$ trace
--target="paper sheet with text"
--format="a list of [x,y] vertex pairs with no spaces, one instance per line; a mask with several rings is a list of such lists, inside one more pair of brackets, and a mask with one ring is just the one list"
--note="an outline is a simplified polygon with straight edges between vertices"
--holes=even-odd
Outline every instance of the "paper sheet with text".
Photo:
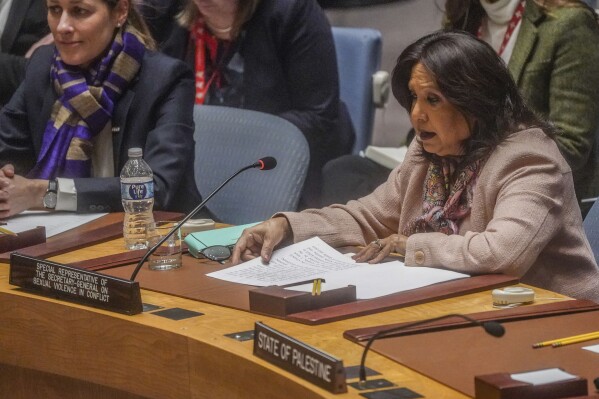
[[[286,285],[317,278],[323,278],[327,281],[321,285],[323,291],[352,285],[356,286],[358,299],[369,299],[456,279],[469,277],[468,275],[447,270],[422,267],[407,267],[401,261],[396,261],[373,265],[365,263],[357,263],[348,256],[340,253],[316,237],[275,251],[269,264],[265,266],[259,258],[219,271],[207,274],[211,277],[242,284],[259,286]],[[311,292],[313,284],[305,284],[289,288],[295,290]]]

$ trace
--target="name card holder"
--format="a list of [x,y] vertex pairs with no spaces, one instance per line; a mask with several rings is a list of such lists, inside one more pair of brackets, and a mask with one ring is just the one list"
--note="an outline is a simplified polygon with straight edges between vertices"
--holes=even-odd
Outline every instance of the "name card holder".
[[347,392],[345,369],[341,360],[278,331],[260,322],[255,322],[253,354],[299,377],[333,393],[343,393]]
[[46,232],[44,226],[39,226],[13,235],[9,234],[0,234],[0,253],[7,252],[26,247],[46,242]]
[[350,284],[349,286],[325,291],[323,291],[318,295],[313,295],[309,292],[296,291],[277,286],[271,286],[254,289],[249,291],[249,299],[250,311],[267,315],[272,316],[284,317],[290,314],[311,310],[319,309],[337,305],[356,301],[356,287]]
[[143,310],[139,283],[90,271],[84,270],[74,267],[27,256],[17,253],[12,253],[10,259],[9,283],[40,295],[115,312],[130,315],[140,314]]
[[587,379],[579,377],[570,380],[538,385],[534,385],[524,382],[512,380],[509,373],[498,373],[486,375],[475,376],[475,399],[535,399],[539,398],[548,399],[552,399],[569,398],[579,396],[586,396],[588,392],[587,387]]

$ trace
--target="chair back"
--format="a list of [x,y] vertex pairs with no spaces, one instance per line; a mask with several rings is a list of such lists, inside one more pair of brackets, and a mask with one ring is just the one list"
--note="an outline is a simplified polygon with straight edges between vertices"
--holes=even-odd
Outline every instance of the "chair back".
[[336,50],[340,87],[340,98],[347,105],[356,135],[354,146],[352,151],[355,155],[371,143],[375,111],[375,104],[373,100],[373,75],[380,69],[382,45],[381,33],[377,30],[364,28],[333,27],[332,31]]
[[588,240],[595,256],[595,260],[599,263],[599,200],[595,200],[594,204],[592,206],[589,211],[586,215],[583,222],[583,226]]
[[207,207],[219,221],[237,225],[265,220],[278,211],[296,211],[307,171],[309,160],[309,149],[305,137],[296,126],[277,116],[254,111],[226,107],[205,105],[194,107],[195,134],[195,178],[198,189],[204,198],[236,171],[266,156],[273,156],[277,161],[277,167],[268,171],[253,169],[245,171],[227,184],[207,203]]

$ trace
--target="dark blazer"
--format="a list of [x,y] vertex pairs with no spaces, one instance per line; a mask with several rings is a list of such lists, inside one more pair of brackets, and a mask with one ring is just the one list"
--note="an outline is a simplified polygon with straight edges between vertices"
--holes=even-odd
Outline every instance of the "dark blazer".
[[44,0],[13,0],[4,31],[0,39],[0,107],[7,103],[24,77],[27,60],[23,57],[30,47],[49,32],[47,21],[47,12]]
[[[311,162],[306,189],[320,191],[320,170],[326,161],[350,152],[354,139],[354,132],[347,110],[339,98],[339,87],[336,54],[330,26],[322,10],[315,0],[262,0],[252,17],[243,27],[241,35],[241,47],[239,51],[244,60],[242,91],[244,108],[277,115],[296,125],[304,134],[309,144],[311,153]],[[161,45],[162,51],[177,58],[188,60],[193,67],[194,44],[189,42],[189,32],[178,25],[169,29],[172,35]]]
[[[144,158],[154,172],[155,208],[160,209],[187,212],[200,202],[194,179],[193,101],[195,95],[192,71],[184,63],[158,53],[147,51],[137,77],[116,104],[112,119],[113,137],[114,170],[117,177],[127,159],[127,148],[140,147],[144,150]],[[49,73],[54,46],[44,46],[34,53],[27,69],[25,80],[11,100],[0,113],[0,163],[13,163],[18,173],[26,175],[36,162],[46,125],[50,117],[52,107],[57,98],[55,91],[51,86]],[[74,178],[77,193],[77,212],[122,211],[119,177],[106,178]]]

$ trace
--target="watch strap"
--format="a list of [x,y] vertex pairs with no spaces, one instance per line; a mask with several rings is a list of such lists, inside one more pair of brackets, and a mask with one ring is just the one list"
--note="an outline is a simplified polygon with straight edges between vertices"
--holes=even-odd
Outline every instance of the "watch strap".
[[47,192],[52,192],[57,193],[58,189],[58,183],[57,179],[51,179],[50,181],[49,179],[48,185]]

